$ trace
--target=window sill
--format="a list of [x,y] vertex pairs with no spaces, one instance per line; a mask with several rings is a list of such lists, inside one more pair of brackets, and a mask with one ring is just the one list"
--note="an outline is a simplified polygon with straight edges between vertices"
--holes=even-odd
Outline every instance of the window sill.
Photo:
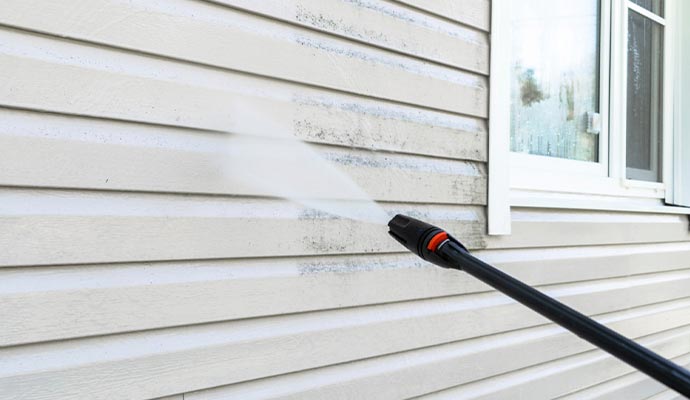
[[551,171],[534,168],[511,168],[510,175],[510,190],[526,190],[538,192],[547,195],[551,193],[560,194],[592,195],[597,196],[610,196],[624,198],[664,199],[665,195],[665,185],[661,183],[637,181],[600,176],[572,173],[565,174],[559,171]]
[[551,192],[517,189],[510,189],[510,207],[525,207],[600,211],[631,212],[665,214],[690,215],[690,208],[664,205],[663,199],[659,198],[602,195],[578,193]]

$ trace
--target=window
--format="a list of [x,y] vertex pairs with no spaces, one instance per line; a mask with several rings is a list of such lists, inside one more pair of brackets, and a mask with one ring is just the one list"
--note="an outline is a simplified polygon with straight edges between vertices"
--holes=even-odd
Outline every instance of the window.
[[664,0],[635,0],[628,2],[627,41],[627,76],[626,139],[626,170],[627,178],[658,182],[661,182],[662,157],[663,99],[663,42],[665,21],[663,17]]
[[[625,179],[660,182],[662,176],[663,122],[663,43],[665,20],[663,16],[664,0],[622,0],[620,12],[627,19],[617,36],[618,42],[611,43],[607,38],[611,31],[610,12],[612,1],[586,0],[523,0],[512,5],[509,19],[510,31],[510,148],[512,152],[600,164],[602,175],[608,176],[608,154],[602,154],[605,149],[616,152],[614,159],[625,159]],[[610,80],[623,77],[610,75],[608,60],[610,52],[617,47],[628,49],[624,61],[626,69],[625,94],[614,101],[625,101],[625,107],[620,109],[625,115],[625,124],[618,127],[625,131],[625,146],[609,146],[608,127],[602,125],[602,114],[606,113]],[[592,167],[572,165],[573,173],[579,173]]]
[[[503,22],[495,22],[504,28],[504,40],[499,45],[504,61],[497,61],[506,66],[507,91],[504,95],[498,94],[497,85],[492,85],[492,96],[501,95],[509,99],[504,113],[509,116],[506,127],[509,131],[511,181],[523,179],[517,176],[518,171],[541,169],[588,176],[607,176],[609,164],[609,104],[610,0],[534,0],[514,1],[498,0],[493,8],[504,9]],[[526,173],[526,179],[531,181],[532,171]],[[494,24],[494,34],[498,26]]]
[[511,72],[510,149],[514,152],[592,162],[599,162],[599,116],[600,90],[599,86],[600,22],[600,8],[598,0],[520,0],[520,7],[513,7],[511,15]]
[[623,202],[634,208],[663,207],[671,192],[677,161],[673,161],[674,145],[674,92],[671,60],[674,23],[680,9],[679,0],[493,0],[492,5],[492,24],[489,168],[489,233],[509,233],[510,205],[527,206],[552,204],[556,207],[610,209]]

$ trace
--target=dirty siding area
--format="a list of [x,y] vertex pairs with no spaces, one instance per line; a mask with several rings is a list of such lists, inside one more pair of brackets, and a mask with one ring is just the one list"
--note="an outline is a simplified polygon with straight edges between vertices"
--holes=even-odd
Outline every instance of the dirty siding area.
[[[2,204],[0,241],[7,250],[0,258],[0,286],[0,312],[10,328],[0,333],[0,357],[6,366],[0,380],[6,398],[152,399],[168,396],[202,399],[260,396],[269,387],[302,398],[317,389],[320,398],[366,397],[369,386],[346,371],[331,374],[332,385],[313,387],[318,377],[347,366],[377,362],[387,365],[384,375],[403,383],[406,371],[423,369],[427,354],[403,371],[381,358],[431,348],[459,339],[435,322],[440,310],[456,312],[471,306],[471,299],[447,300],[475,292],[481,299],[487,289],[465,280],[458,281],[402,252],[379,219],[357,218],[337,210],[366,208],[387,217],[402,212],[449,228],[475,250],[486,246],[488,71],[488,1],[472,1],[467,11],[446,16],[403,2],[376,0],[317,1],[173,0],[78,0],[69,8],[32,0],[7,0],[0,3],[0,61],[5,79],[0,86],[0,148],[11,149],[0,158]],[[277,161],[300,164],[296,154],[308,154],[346,178],[326,182],[305,170],[294,180],[314,192],[276,192],[269,169],[254,168],[265,184],[238,176],[238,161],[266,163],[285,173]],[[422,380],[391,387],[393,397],[411,397],[437,391],[459,383]],[[251,140],[292,145],[243,146]],[[299,187],[281,178],[282,187]],[[391,331],[415,334],[389,337]]]

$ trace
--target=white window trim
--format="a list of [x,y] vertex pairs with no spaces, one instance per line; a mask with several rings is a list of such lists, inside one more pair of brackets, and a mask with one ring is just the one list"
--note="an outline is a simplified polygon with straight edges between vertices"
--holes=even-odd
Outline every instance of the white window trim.
[[680,115],[680,94],[676,87],[676,79],[680,77],[681,68],[679,56],[681,47],[679,30],[677,27],[679,23],[680,7],[679,1],[687,0],[667,0],[666,9],[666,40],[670,43],[665,47],[664,68],[664,74],[672,78],[665,81],[663,103],[669,105],[664,107],[663,123],[669,127],[664,130],[663,154],[662,167],[663,180],[668,186],[665,197],[666,203],[674,204],[674,192],[680,189],[672,184],[676,181],[674,171],[679,166],[681,145],[680,147],[681,132],[674,116]]
[[[490,83],[489,104],[488,194],[487,205],[488,233],[494,235],[506,235],[511,233],[510,190],[509,156],[510,124],[509,118],[502,117],[510,114],[510,70],[503,67],[510,62],[510,56],[503,53],[503,46],[499,47],[496,43],[505,43],[510,36],[510,26],[504,23],[509,15],[510,0],[493,0],[491,11]],[[495,88],[504,88],[501,93]]]
[[[669,93],[669,98],[664,97],[664,101],[670,101],[673,106],[667,108],[668,112],[672,114],[670,118],[674,120],[673,131],[673,141],[667,141],[664,145],[665,154],[672,154],[672,157],[665,158],[663,163],[664,173],[664,181],[669,182],[676,182],[682,172],[681,154],[683,146],[683,140],[681,121],[676,121],[672,116],[681,115],[682,109],[682,103],[681,92],[677,87],[673,89],[673,93]],[[674,3],[674,7],[673,11],[675,18],[670,19],[672,30],[671,32],[673,44],[673,50],[669,56],[669,65],[675,78],[673,83],[678,84],[683,79],[688,79],[681,72],[681,30],[676,28],[676,24],[679,24],[680,15],[680,7],[689,7],[687,3],[683,6],[679,1]],[[682,197],[682,191],[680,185],[676,185],[666,192],[666,202],[671,204]]]
[[[676,0],[666,0],[665,15],[663,19],[627,0],[602,0],[602,33],[600,65],[602,136],[599,159],[608,162],[592,163],[510,152],[510,69],[505,67],[511,65],[510,7],[517,3],[512,0],[493,0],[492,7],[489,132],[488,233],[492,235],[503,235],[511,233],[510,206],[690,214],[690,209],[664,205],[662,200],[672,198],[674,136],[673,121],[674,100],[673,75],[676,67],[674,59],[677,43],[675,31]],[[661,183],[626,179],[625,150],[625,121],[627,80],[627,21],[629,8],[664,24],[663,156],[663,175]]]

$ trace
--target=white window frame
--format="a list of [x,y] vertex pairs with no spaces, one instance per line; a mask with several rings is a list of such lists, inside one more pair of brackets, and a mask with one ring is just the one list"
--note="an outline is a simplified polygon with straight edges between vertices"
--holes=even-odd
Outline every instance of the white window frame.
[[[684,164],[681,159],[683,148],[688,148],[688,128],[682,126],[684,121],[676,121],[674,117],[673,136],[673,142],[669,142],[665,143],[664,148],[665,153],[672,154],[672,158],[664,159],[664,181],[677,183],[666,192],[666,203],[675,204],[677,199],[682,201],[683,197],[683,189],[680,184],[683,177],[682,175],[688,175],[688,172],[684,172],[683,168],[687,163]],[[681,29],[676,28],[671,32],[673,36],[673,49],[670,60],[675,78],[673,83],[679,86],[674,87],[672,102],[673,107],[669,107],[669,112],[676,116],[680,116],[683,111],[682,104],[684,96],[681,96],[681,90],[682,86],[678,84],[684,79],[688,79],[688,77],[682,74],[682,56]],[[674,11],[677,17],[672,23],[679,24],[680,18],[685,15],[686,10],[681,14],[681,8],[686,8],[690,11],[690,3],[681,4],[681,0],[676,2]],[[682,131],[686,131],[685,136]]]
[[[490,81],[488,233],[492,235],[510,234],[510,206],[674,213],[690,214],[690,209],[665,206],[662,201],[674,191],[668,189],[673,179],[673,118],[674,100],[673,79],[676,38],[673,30],[676,0],[665,0],[665,19],[627,0],[601,0],[600,110],[602,125],[599,149],[599,162],[595,163],[510,152],[510,75],[511,55],[510,8],[520,4],[513,0],[493,0],[492,5],[491,59]],[[627,71],[627,21],[630,8],[664,26],[664,67],[662,130],[663,152],[662,183],[626,179],[625,146]]]
[[[610,176],[620,179],[622,186],[626,188],[647,188],[654,189],[656,193],[648,196],[662,199],[666,197],[666,189],[672,181],[670,174],[672,170],[673,118],[673,56],[675,52],[675,40],[672,23],[675,7],[675,0],[665,0],[665,19],[628,0],[612,0],[614,12],[612,16],[612,41],[618,45],[612,47],[612,65],[611,74],[617,78],[612,80],[612,90],[614,94],[611,113],[619,118],[611,118],[611,131],[615,133],[611,138],[612,147],[616,145],[621,151],[611,153],[611,161]],[[627,71],[627,32],[628,16],[630,9],[664,26],[663,94],[662,133],[662,182],[650,182],[638,180],[627,179],[625,155],[626,141],[625,129],[626,125]]]

